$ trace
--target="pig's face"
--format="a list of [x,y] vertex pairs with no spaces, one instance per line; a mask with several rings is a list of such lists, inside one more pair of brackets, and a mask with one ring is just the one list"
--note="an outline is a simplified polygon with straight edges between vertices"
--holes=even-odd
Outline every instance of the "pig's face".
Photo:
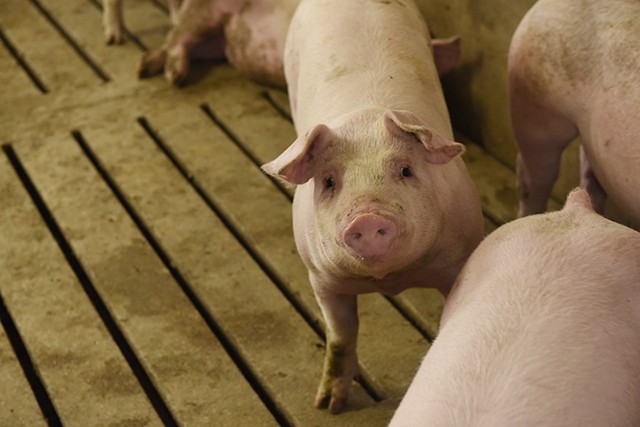
[[305,213],[313,216],[313,238],[309,250],[319,267],[340,276],[369,276],[379,279],[391,273],[405,268],[425,256],[436,241],[443,222],[443,214],[439,204],[438,188],[444,184],[439,169],[462,151],[462,145],[444,139],[429,129],[409,112],[368,110],[348,115],[331,127],[319,125],[297,141],[275,161],[264,166],[265,170],[293,183],[311,185],[312,200],[302,200],[312,205]]

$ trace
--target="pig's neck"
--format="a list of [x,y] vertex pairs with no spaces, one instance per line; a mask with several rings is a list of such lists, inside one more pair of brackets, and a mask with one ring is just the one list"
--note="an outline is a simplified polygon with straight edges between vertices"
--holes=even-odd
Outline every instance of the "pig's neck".
[[301,9],[306,12],[305,19],[316,22],[316,14],[333,13],[330,20],[317,24],[313,31],[296,33],[294,48],[287,58],[288,80],[296,129],[300,135],[320,123],[329,124],[334,120],[349,113],[370,108],[409,110],[443,135],[450,136],[451,132],[448,114],[437,71],[432,56],[427,29],[421,15],[413,2],[371,2],[364,0],[341,1],[303,4]]
[[310,268],[311,273],[315,278],[315,282],[326,286],[334,291],[349,294],[359,294],[373,292],[377,292],[387,295],[394,295],[410,288],[434,288],[438,290],[446,297],[449,293],[458,272],[462,267],[464,260],[457,254],[452,255],[445,250],[432,250],[410,264],[383,277],[379,278],[368,275],[364,275],[341,264],[336,264],[334,259],[311,259],[307,256],[305,262]]

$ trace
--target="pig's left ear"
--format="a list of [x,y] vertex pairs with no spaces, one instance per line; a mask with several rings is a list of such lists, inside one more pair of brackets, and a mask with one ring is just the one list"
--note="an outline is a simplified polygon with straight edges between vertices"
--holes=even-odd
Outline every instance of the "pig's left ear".
[[411,112],[400,110],[386,111],[384,118],[386,128],[393,134],[402,137],[408,136],[421,142],[427,153],[427,159],[430,163],[439,164],[445,164],[465,151],[464,145],[450,140],[440,135],[430,128]]
[[314,166],[319,155],[323,151],[330,145],[332,138],[332,132],[326,125],[318,124],[306,134],[297,138],[282,154],[272,161],[261,166],[262,170],[271,175],[279,178],[293,184],[302,184],[306,182],[313,176],[314,170]]

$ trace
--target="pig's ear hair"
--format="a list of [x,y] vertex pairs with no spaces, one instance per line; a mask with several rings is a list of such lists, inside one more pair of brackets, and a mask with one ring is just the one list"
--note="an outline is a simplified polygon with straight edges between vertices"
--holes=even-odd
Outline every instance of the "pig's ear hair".
[[428,126],[412,113],[408,111],[398,110],[388,111],[384,114],[385,125],[389,132],[397,136],[406,138],[408,136],[419,141],[423,145],[426,150],[427,159],[430,163],[439,164],[446,164],[454,158],[465,151],[464,145],[450,140],[440,135]]
[[262,170],[271,175],[279,178],[293,184],[302,184],[306,182],[313,176],[314,170],[314,166],[319,155],[330,145],[332,138],[332,132],[326,125],[321,124],[317,125],[304,135],[297,138],[282,154],[272,161],[261,166]]

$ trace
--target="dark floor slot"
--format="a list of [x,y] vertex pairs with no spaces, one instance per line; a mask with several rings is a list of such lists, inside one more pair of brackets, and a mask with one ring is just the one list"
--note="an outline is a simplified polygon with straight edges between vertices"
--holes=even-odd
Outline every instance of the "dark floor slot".
[[[219,127],[229,138],[253,163],[259,167],[263,163],[252,152],[245,147],[237,137],[217,116],[206,103],[200,106],[203,111],[215,125]],[[270,179],[275,186],[291,201],[292,197],[287,191],[282,183],[273,177],[269,176]]]
[[84,138],[81,133],[73,131],[73,135],[85,154],[127,212],[147,241],[154,250],[200,315],[234,361],[247,381],[280,425],[286,426],[290,424],[275,402],[267,392],[249,366],[218,324],[211,313],[205,307],[182,274],[174,265],[170,258],[155,237],[116,184]]
[[18,358],[19,362],[35,396],[39,406],[44,416],[47,420],[50,426],[61,426],[62,424],[56,410],[38,373],[35,368],[31,358],[22,338],[8,310],[0,292],[0,321],[6,333],[12,347]]
[[60,24],[55,19],[47,9],[37,0],[29,0],[58,32],[94,72],[103,82],[107,82],[111,80],[110,78],[87,53],[82,48]]
[[114,341],[118,346],[158,414],[166,426],[178,426],[168,407],[155,387],[151,379],[138,359],[123,333],[121,332],[103,300],[91,281],[86,272],[63,233],[48,207],[11,146],[3,146],[4,150],[39,212],[59,246],[68,262]]
[[291,123],[293,123],[292,117],[291,114],[278,103],[277,103],[271,95],[271,93],[267,91],[265,91],[261,93],[261,94],[264,99],[285,119]]
[[[125,28],[124,33],[127,39],[132,41],[140,50],[144,52],[148,51],[147,47],[137,36],[130,32]],[[96,0],[88,0],[102,13],[104,9],[103,5],[100,1]],[[125,18],[124,17],[126,23],[126,16]]]
[[152,4],[155,6],[159,9],[168,14],[171,12],[169,12],[169,8],[166,4],[159,0],[151,0]]
[[18,63],[20,67],[24,70],[29,77],[33,83],[43,94],[47,94],[49,91],[48,89],[41,80],[22,55],[16,48],[13,44],[7,37],[0,28],[0,39],[7,49],[15,59]]
[[261,269],[279,289],[289,302],[303,318],[310,327],[324,340],[324,330],[314,320],[299,303],[293,295],[286,287],[274,271],[256,250],[251,246],[247,240],[237,228],[233,222],[199,184],[175,154],[164,142],[153,128],[149,124],[145,118],[139,118],[138,120],[141,125],[160,149],[169,159],[182,175],[186,179],[201,198],[219,218],[234,237],[243,247]]
[[416,319],[403,308],[401,304],[396,301],[393,297],[386,296],[387,301],[418,331],[431,345],[434,341],[435,337],[433,337],[421,326],[419,321]]

